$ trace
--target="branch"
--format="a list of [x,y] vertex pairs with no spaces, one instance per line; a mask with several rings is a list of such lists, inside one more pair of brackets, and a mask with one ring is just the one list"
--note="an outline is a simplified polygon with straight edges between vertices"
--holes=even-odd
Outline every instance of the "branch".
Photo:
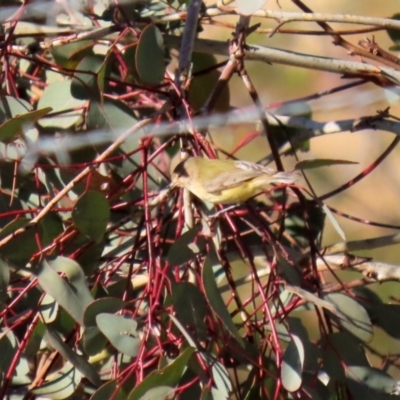
[[[362,16],[339,14],[309,13],[290,12],[260,9],[252,14],[253,17],[267,18],[278,20],[281,24],[284,23],[297,21],[312,22],[331,22],[379,26],[388,29],[396,29],[400,30],[400,21],[388,18],[382,18]],[[238,15],[235,9],[225,7],[221,8],[209,8],[205,11],[205,15],[211,17],[230,15]],[[161,19],[164,21],[173,19],[170,18],[181,18],[181,15],[173,14]]]
[[[354,75],[359,77],[361,75],[381,77],[385,77],[397,85],[400,80],[400,72],[392,68],[384,66],[375,66],[370,64],[325,57],[314,56],[306,54],[276,49],[269,47],[253,45],[244,50],[244,55],[246,60],[262,61],[268,63],[274,63],[330,72],[348,76]],[[229,56],[229,50],[227,42],[202,39],[197,39],[194,45],[195,51],[212,54],[216,54],[225,56]],[[165,39],[168,46],[178,49],[180,45],[180,37],[166,36]]]
[[333,255],[338,253],[347,252],[352,252],[362,250],[369,250],[379,248],[396,244],[400,244],[400,233],[389,235],[373,238],[344,242],[339,242],[327,247],[324,254]]
[[319,258],[316,261],[318,267],[321,263],[328,264],[332,267],[343,269],[350,269],[358,271],[368,278],[381,282],[381,281],[394,280],[400,280],[400,266],[386,263],[378,261],[368,260],[360,262],[358,258],[347,254],[339,254],[337,255],[328,255],[323,257],[323,259]]

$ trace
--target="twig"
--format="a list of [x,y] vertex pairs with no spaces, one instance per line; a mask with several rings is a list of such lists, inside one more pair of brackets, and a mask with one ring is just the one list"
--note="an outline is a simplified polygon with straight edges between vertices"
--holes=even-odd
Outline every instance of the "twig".
[[38,222],[43,219],[52,208],[71,190],[75,187],[75,185],[91,172],[91,171],[97,167],[97,163],[105,160],[110,155],[132,134],[143,128],[145,126],[153,121],[153,118],[147,118],[137,123],[130,129],[125,132],[118,138],[99,156],[94,160],[93,164],[87,167],[72,180],[52,199],[49,202],[28,224],[23,227],[18,229],[11,234],[8,235],[0,241],[0,248],[14,238],[20,235],[30,228],[37,225]]
[[[281,50],[269,47],[256,45],[252,45],[244,50],[244,55],[246,60],[262,61],[268,63],[276,63],[324,71],[351,76],[360,76],[365,75],[365,77],[372,76],[387,78],[389,84],[391,80],[396,85],[400,80],[400,72],[392,68],[384,66],[380,67],[364,63],[332,58],[314,56],[307,54]],[[229,49],[226,42],[202,39],[197,39],[194,45],[195,51],[220,55],[229,56]],[[180,41],[178,37],[166,36],[165,39],[168,45],[175,48],[179,48]],[[384,73],[389,74],[384,76]]]
[[[261,9],[253,13],[252,16],[256,17],[274,19],[285,23],[297,21],[314,22],[331,22],[367,25],[380,26],[389,29],[400,29],[400,21],[395,19],[373,17],[339,14],[310,13],[292,12],[278,11],[265,9]],[[226,8],[222,9],[216,8],[208,8],[204,14],[211,17],[227,15],[237,15],[236,9],[230,9]],[[168,21],[179,16],[168,15]]]
[[175,83],[183,94],[186,84],[186,83],[190,76],[191,62],[194,42],[195,40],[202,1],[200,0],[191,0],[188,9],[186,16],[186,22],[180,48],[178,68],[175,79]]
[[352,252],[362,250],[370,250],[400,243],[400,233],[389,235],[379,237],[345,242],[339,242],[329,246],[325,249],[325,254],[334,254],[346,252]]
[[368,259],[365,261],[360,261],[360,259],[354,256],[347,254],[340,254],[336,255],[327,255],[320,259],[316,260],[318,265],[322,262],[328,263],[331,266],[343,269],[352,269],[360,272],[366,277],[380,282],[390,280],[400,280],[400,266]]

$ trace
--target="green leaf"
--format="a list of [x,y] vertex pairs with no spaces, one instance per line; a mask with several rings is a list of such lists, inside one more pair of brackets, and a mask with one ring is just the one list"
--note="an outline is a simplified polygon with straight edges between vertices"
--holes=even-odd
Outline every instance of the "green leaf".
[[37,324],[35,326],[33,330],[33,331],[29,337],[28,341],[24,350],[24,354],[27,359],[36,357],[38,352],[39,352],[42,344],[43,338],[46,332],[46,328],[45,324],[41,321],[39,320]]
[[310,159],[308,160],[303,160],[296,163],[295,168],[297,170],[303,170],[323,167],[327,167],[337,165],[349,165],[360,164],[357,162],[347,160],[333,159]]
[[[77,231],[77,234],[66,243],[64,249],[64,253],[69,254],[73,253],[77,254],[76,260],[82,268],[86,276],[91,275],[94,271],[99,265],[99,260],[104,250],[105,242],[103,241],[96,243],[92,241],[85,235]],[[79,251],[83,248],[85,248],[85,251]]]
[[[38,282],[43,291],[47,293],[55,299],[59,305],[67,311],[79,324],[83,324],[83,316],[84,310],[89,302],[90,302],[89,297],[82,288],[82,284],[78,284],[78,286],[73,286],[71,283],[77,280],[72,274],[71,276],[72,282],[69,283],[58,275],[57,271],[54,265],[57,265],[48,260],[44,259],[38,266],[32,268],[32,273],[36,275],[38,279]],[[63,257],[59,257],[59,259],[66,260],[74,262]],[[78,276],[78,281],[81,279]]]
[[224,366],[224,365],[217,361],[213,360],[211,364],[211,373],[218,393],[223,399],[227,399],[231,393],[232,389],[232,384],[228,372]]
[[8,143],[17,137],[21,135],[41,118],[53,110],[51,107],[47,107],[40,109],[23,114],[12,118],[0,125],[0,142]]
[[40,233],[41,243],[43,247],[47,246],[53,242],[64,230],[62,220],[58,214],[54,213],[48,213],[39,223],[39,229]]
[[45,128],[64,129],[68,129],[82,121],[84,101],[76,99],[71,96],[71,81],[67,80],[59,82],[55,82],[47,86],[39,100],[38,105],[38,109],[44,109],[49,107],[53,108],[53,112],[58,114],[47,118],[43,118],[39,121],[39,125]]
[[126,81],[130,83],[136,83],[140,81],[140,80],[136,67],[135,59],[136,57],[137,46],[137,42],[126,46],[122,55],[125,63],[128,69],[128,72],[126,76]]
[[[30,103],[22,99],[9,96],[0,95],[0,123],[3,124],[8,120],[14,117],[28,113],[32,111],[32,107]],[[43,108],[42,106],[37,108]]]
[[[314,201],[305,199],[303,203],[304,207],[292,207],[286,210],[284,224],[285,222],[285,230],[291,237],[295,239],[298,244],[304,248],[308,248],[310,245],[310,241],[317,243],[319,243],[322,237],[322,233],[325,225],[325,214],[323,211],[321,206]],[[292,244],[288,243],[286,244],[290,245]]]
[[336,332],[338,333],[329,334],[324,337],[320,347],[323,351],[322,358],[323,362],[323,366],[330,378],[338,382],[344,382],[345,376],[344,366],[349,365],[368,366],[369,364],[365,354],[365,349],[362,347],[360,342],[353,336],[345,332]]
[[373,336],[373,332],[372,325],[366,310],[360,303],[348,296],[340,293],[332,293],[324,296],[324,299],[335,306],[335,311],[330,311],[334,314],[334,318],[341,327],[345,329],[356,337],[365,342],[369,342]]
[[343,241],[346,241],[346,237],[344,232],[339,223],[336,219],[333,214],[329,208],[326,204],[322,204],[322,209],[328,218],[331,223],[333,227],[336,231],[340,237]]
[[[23,205],[21,201],[17,198],[6,193],[0,193],[0,214],[4,215],[0,219],[0,228],[4,228],[6,225],[16,221],[10,226],[14,226],[14,228],[7,228],[11,230],[14,229],[21,224],[17,223],[13,211],[19,211],[23,209]],[[3,189],[7,187],[6,185],[9,177],[2,173],[8,168],[4,168],[5,164],[0,162],[0,178],[1,186]],[[30,221],[28,219],[24,218],[22,219],[26,221]],[[1,237],[1,230],[0,235]]]
[[[188,98],[192,109],[196,111],[201,109],[209,98],[220,78],[221,72],[213,68],[218,62],[215,56],[211,54],[193,52],[192,57],[192,80],[189,89]],[[230,90],[229,85],[224,85],[218,93],[217,101],[214,103],[213,111],[227,114],[230,109]],[[208,70],[207,74],[196,75],[196,72]]]
[[54,322],[57,316],[58,310],[58,303],[54,300],[52,296],[51,296],[46,293],[44,297],[42,299],[39,305],[40,316],[43,322],[47,324]]
[[166,68],[166,64],[164,58],[164,45],[162,36],[160,31],[156,26],[149,24],[143,30],[140,36],[136,51],[136,69],[140,78],[143,82],[151,85],[155,85],[159,84],[163,81]]
[[77,262],[67,257],[60,256],[55,258],[48,260],[49,265],[56,271],[65,274],[67,278],[69,283],[72,287],[75,293],[80,300],[84,307],[86,307],[93,301],[93,297],[88,287],[84,272],[80,266]]
[[67,362],[62,369],[51,375],[48,378],[40,387],[34,388],[30,390],[33,394],[42,398],[57,400],[65,399],[69,398],[75,392],[79,385],[81,381],[82,375],[74,366]]
[[[299,141],[298,138],[302,136],[303,130],[299,128],[289,127],[281,123],[279,117],[276,117],[278,125],[270,125],[271,132],[279,148],[281,148],[285,145],[290,144],[290,150],[286,150],[285,154],[292,154],[294,150],[299,150],[303,152],[308,152],[310,149],[310,139],[303,140]],[[303,117],[309,119],[312,117],[312,110],[308,103],[302,101],[298,102],[293,102],[281,105],[273,113],[279,116],[290,116]]]
[[[394,29],[388,28],[387,31],[387,33],[390,38],[395,44],[395,46],[390,47],[390,50],[397,51],[400,49],[400,32],[398,29]],[[400,13],[395,13],[392,17],[391,15],[391,19],[399,21],[400,19]]]
[[282,383],[285,389],[291,392],[298,390],[302,384],[302,374],[305,354],[304,347],[300,338],[296,335],[292,335],[292,339],[285,351],[283,357],[281,372]]
[[106,98],[102,102],[94,100],[90,102],[86,120],[89,129],[100,129],[104,128],[111,129],[114,133],[122,129],[126,129],[136,124],[137,120],[132,111],[126,104],[120,101]]
[[87,236],[92,240],[96,242],[100,242],[106,230],[110,215],[110,211],[109,204],[104,195],[100,192],[89,190],[80,197],[76,203],[72,213],[72,217],[75,225],[80,232]]
[[90,400],[101,400],[110,399],[111,397],[115,400],[126,400],[128,397],[129,391],[119,385],[121,384],[115,380],[112,380],[107,382],[103,385],[91,396]]
[[[21,234],[13,238],[7,243],[0,248],[0,255],[10,262],[20,267],[25,267],[31,256],[39,250],[37,244],[34,229],[28,229]],[[0,238],[3,238],[14,232],[20,228],[26,227],[30,220],[26,218],[19,218],[6,225],[0,232]]]
[[359,383],[361,382],[369,388],[377,391],[386,393],[391,394],[395,386],[397,381],[383,371],[379,369],[371,367],[365,366],[353,366],[355,365],[346,367],[346,376],[351,379]]
[[10,278],[10,270],[4,260],[0,259],[0,309],[4,309],[3,308],[8,298],[8,294],[7,291]]
[[[128,400],[138,400],[162,398],[166,398],[166,396],[171,393],[182,377],[188,365],[188,363],[195,350],[194,348],[188,347],[169,365],[161,370],[151,372],[129,395]],[[159,388],[156,394],[151,390]]]
[[204,287],[207,300],[213,310],[218,316],[224,324],[226,328],[236,339],[244,347],[244,343],[229,313],[217,286],[213,272],[212,266],[213,264],[209,255],[204,263],[202,276],[203,280]]
[[14,357],[17,350],[18,344],[17,339],[14,333],[8,328],[4,328],[0,330],[0,351],[1,355],[0,360],[0,371],[7,371],[10,367]]
[[93,48],[94,42],[89,40],[82,40],[69,43],[59,46],[51,46],[50,51],[53,57],[56,64],[64,68],[72,69],[76,69],[80,61],[85,57],[89,55],[93,54]]
[[130,318],[126,318],[121,315],[117,315],[106,313],[101,313],[96,316],[96,322],[99,329],[109,341],[118,351],[131,357],[136,357],[141,345],[141,340],[136,337],[131,336],[132,334],[136,336],[137,322]]
[[107,297],[95,300],[87,306],[84,315],[84,326],[86,327],[93,326],[97,326],[96,317],[101,313],[114,313],[121,310],[125,305],[126,303],[122,300],[118,298]]
[[199,340],[205,340],[207,335],[207,331],[204,319],[207,314],[207,303],[201,291],[194,285],[188,282],[180,282],[172,284],[172,301],[178,320],[186,327],[188,327],[190,332],[195,331]]
[[204,237],[200,236],[199,233],[201,229],[201,225],[197,225],[181,235],[178,239],[174,241],[168,252],[167,257],[167,261],[170,265],[170,267],[177,266],[184,264],[194,259],[197,254],[201,253],[205,246],[205,242]]
[[311,373],[304,371],[302,378],[303,382],[302,383],[302,390],[308,395],[310,399],[315,400],[324,400],[329,399],[334,400],[330,395],[330,391],[328,387],[321,381],[324,379],[315,379],[315,373]]
[[74,98],[82,100],[89,99],[101,99],[104,89],[104,79],[107,65],[104,57],[96,54],[92,54],[85,57],[78,65],[76,69],[79,71],[74,74],[71,85],[71,93]]
[[309,338],[309,334],[307,329],[300,318],[293,317],[289,317],[287,320],[289,326],[289,330],[292,335],[294,335],[300,339],[304,350],[303,373],[305,369],[310,373],[319,371],[320,348],[315,343],[311,342]]
[[70,347],[65,344],[57,332],[48,326],[47,327],[47,331],[45,337],[49,344],[55,349],[74,366],[92,383],[98,387],[101,383],[100,378],[93,366],[82,356],[73,351]]
[[94,355],[102,351],[106,345],[107,339],[101,332],[97,326],[96,321],[97,314],[106,313],[114,313],[121,310],[125,304],[120,298],[102,298],[94,301],[90,304],[87,307],[84,314],[84,325],[85,329],[83,335],[83,343],[86,353],[90,355]]
[[400,339],[400,305],[394,304],[372,304],[364,302],[363,304],[367,310],[368,313],[371,320],[375,326],[378,326],[382,329],[388,334],[395,338]]

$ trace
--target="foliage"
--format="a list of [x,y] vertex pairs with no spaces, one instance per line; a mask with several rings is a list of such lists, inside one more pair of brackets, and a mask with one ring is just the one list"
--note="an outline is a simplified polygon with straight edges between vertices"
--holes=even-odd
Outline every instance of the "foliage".
[[[399,134],[399,119],[385,110],[364,118],[332,124],[314,122],[307,101],[371,82],[381,88],[394,87],[400,80],[400,61],[369,38],[354,46],[328,24],[346,18],[348,23],[364,23],[364,32],[387,29],[396,46],[400,24],[396,15],[393,19],[331,15],[323,19],[300,1],[291,0],[300,12],[270,11],[263,0],[226,2],[212,6],[189,0],[104,2],[41,2],[9,0],[0,10],[0,84],[0,305],[0,398],[101,399],[284,399],[386,399],[400,393],[396,379],[400,366],[398,358],[371,344],[378,329],[392,338],[399,338],[400,305],[386,303],[366,285],[377,280],[398,279],[397,266],[390,266],[391,274],[384,275],[383,265],[347,252],[391,244],[396,238],[340,243],[324,249],[321,243],[326,220],[332,224],[343,240],[347,239],[334,211],[324,203],[327,199],[350,188],[380,164],[398,144],[398,138],[357,177],[329,193],[317,197],[310,182],[292,187],[272,186],[266,189],[265,196],[228,209],[187,199],[179,190],[159,196],[169,183],[171,166],[184,150],[208,157],[232,156],[260,136],[267,139],[271,153],[264,156],[281,170],[284,157],[305,156],[316,136],[378,127]],[[342,74],[353,81],[314,95],[277,104],[265,105],[247,67],[250,60],[298,66]],[[286,23],[295,20],[313,21],[343,49],[343,59],[330,59],[252,44],[253,34],[288,35],[314,34],[311,30],[286,30]],[[212,127],[253,120],[261,121],[231,152],[220,148],[209,135]],[[307,174],[308,170],[357,164],[357,160],[335,159],[305,159],[291,164]],[[229,80],[238,73],[242,84],[235,96],[249,95],[255,104],[251,112],[231,108]],[[199,38],[206,25],[223,26],[232,36],[231,41]],[[254,16],[275,21],[271,29],[249,24]],[[347,277],[339,270],[343,267],[365,272],[365,279]],[[364,58],[349,61],[347,52]]]

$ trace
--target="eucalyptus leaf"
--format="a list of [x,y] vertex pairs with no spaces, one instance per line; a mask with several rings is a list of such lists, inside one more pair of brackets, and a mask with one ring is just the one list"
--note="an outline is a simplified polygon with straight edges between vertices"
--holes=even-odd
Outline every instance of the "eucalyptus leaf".
[[49,265],[56,271],[65,274],[68,280],[68,282],[73,288],[75,293],[80,300],[84,307],[88,306],[93,300],[93,297],[88,287],[85,275],[82,269],[78,263],[70,258],[61,256],[54,258],[49,258],[48,261]]
[[[23,99],[10,96],[0,95],[0,124],[4,124],[8,120],[18,116],[18,115],[22,115],[28,113],[32,111],[32,107],[30,103]],[[43,108],[42,106],[37,108]]]
[[79,198],[75,205],[72,213],[72,217],[75,225],[80,232],[88,236],[93,241],[98,242],[102,239],[107,227],[110,216],[110,209],[108,201],[102,193],[97,191],[89,190]]
[[40,119],[52,111],[52,107],[47,107],[29,112],[25,114],[19,115],[8,120],[0,125],[0,142],[7,143],[11,141],[17,137],[21,135]]
[[76,391],[81,381],[82,375],[71,363],[67,362],[62,369],[51,375],[47,379],[41,386],[31,389],[31,391],[34,395],[39,396],[42,398],[57,400],[68,399]]
[[322,207],[323,210],[330,221],[332,225],[340,237],[343,241],[346,241],[346,237],[344,232],[340,225],[327,205],[323,204]]
[[357,162],[347,160],[333,159],[310,159],[308,160],[302,160],[296,163],[295,168],[297,170],[304,170],[318,168],[322,167],[326,167],[338,165],[351,165],[360,164]]
[[7,293],[9,281],[10,281],[10,270],[4,260],[0,259],[0,308],[2,309],[4,306],[8,298],[8,293]]
[[[32,229],[27,229],[21,234],[15,237],[14,237],[0,248],[0,255],[6,260],[19,267],[25,267],[31,256],[39,250],[37,244],[35,231]],[[18,218],[7,224],[4,228],[0,230],[0,238],[6,237],[21,228],[25,228],[29,224],[30,220],[26,218]]]
[[330,379],[336,382],[345,382],[345,371],[344,366],[347,365],[370,366],[366,356],[365,351],[360,342],[353,336],[345,332],[338,332],[325,336],[321,344],[322,354],[322,364]]
[[365,302],[362,303],[366,309],[370,318],[374,325],[379,327],[385,331],[388,334],[395,338],[400,339],[400,305],[396,304],[372,304]]
[[206,340],[207,331],[204,319],[207,313],[207,303],[201,291],[194,285],[188,282],[181,282],[172,284],[172,299],[178,320],[186,327],[188,327],[191,332],[194,330],[200,340]]
[[58,310],[58,304],[51,296],[46,293],[44,297],[42,299],[39,306],[40,316],[43,322],[47,324],[54,322],[57,316]]
[[186,263],[194,259],[197,255],[201,253],[205,246],[204,238],[199,235],[199,233],[201,230],[201,226],[197,225],[184,233],[177,239],[174,242],[170,248],[167,255],[167,260],[171,267],[181,265]]
[[7,371],[10,367],[14,357],[17,351],[18,342],[14,332],[8,329],[4,328],[0,330],[0,350],[1,354],[0,361],[0,367],[1,371]]
[[[395,43],[395,46],[391,46],[390,49],[390,50],[397,51],[400,49],[400,31],[396,29],[393,29],[389,28],[388,30],[387,28],[387,33],[392,41]],[[390,18],[398,21],[399,19],[400,21],[400,13],[395,13],[395,14],[390,17]]]
[[102,385],[91,397],[90,400],[101,400],[110,399],[111,397],[115,400],[126,400],[129,394],[128,389],[127,391],[123,385],[122,388],[117,380],[111,380]]
[[302,383],[302,374],[304,362],[305,353],[303,344],[300,338],[296,335],[292,335],[292,339],[285,351],[283,357],[281,372],[282,383],[286,390],[293,392],[297,390],[301,387]]
[[232,391],[232,384],[227,370],[224,365],[219,362],[214,360],[211,367],[211,371],[214,383],[218,391],[224,398],[228,398]]
[[122,309],[126,303],[118,298],[108,298],[102,298],[94,301],[88,305],[84,313],[84,324],[83,343],[85,351],[90,355],[95,355],[103,350],[107,343],[107,339],[101,332],[97,326],[96,320],[96,316],[102,313],[114,313]]
[[108,313],[101,313],[96,315],[96,322],[99,329],[115,348],[122,353],[132,357],[136,357],[141,345],[141,340],[137,336],[137,323],[134,319],[129,319],[121,315],[116,315]]
[[51,46],[50,49],[52,55],[57,65],[58,65],[64,68],[75,69],[78,65],[81,60],[85,57],[93,54],[93,48],[94,42],[90,40],[82,40],[80,41],[71,42],[60,46]]
[[86,294],[83,298],[77,294],[73,286],[60,276],[57,271],[47,259],[45,259],[37,266],[31,269],[36,276],[39,284],[42,289],[56,300],[58,304],[68,312],[79,324],[83,324],[83,316],[84,310],[87,306],[86,301],[87,303]]
[[351,379],[359,383],[361,382],[367,386],[371,389],[389,394],[391,394],[395,386],[397,381],[389,375],[383,371],[379,369],[371,367],[365,366],[348,366],[346,369],[346,376]]
[[90,381],[95,385],[98,386],[102,383],[99,376],[94,368],[83,356],[78,354],[74,351],[66,344],[62,340],[57,332],[48,326],[47,331],[45,337],[49,344],[55,349],[73,365]]
[[[149,400],[154,399],[154,392],[150,392],[155,388],[161,388],[157,393],[158,396],[167,396],[179,382],[181,379],[195,350],[193,347],[187,347],[170,365],[160,370],[152,371],[129,395],[128,400],[140,400],[147,399]],[[150,393],[152,397],[147,396]]]
[[164,47],[163,38],[159,29],[154,25],[148,25],[142,30],[136,50],[136,56],[135,60],[136,64],[136,70],[141,80],[145,83],[153,85],[159,84],[163,81],[166,65],[164,58]]
[[210,254],[206,259],[204,263],[202,276],[203,280],[204,287],[207,300],[213,310],[218,316],[224,324],[226,328],[236,339],[244,347],[244,343],[233,321],[223,300],[216,283],[213,271],[213,265]]
[[51,106],[55,115],[47,118],[43,118],[37,123],[44,128],[68,129],[82,121],[83,111],[82,107],[86,103],[82,100],[73,98],[70,93],[71,89],[71,80],[63,80],[65,81],[55,82],[46,87],[38,102],[38,109],[46,109]]
[[101,99],[104,89],[104,81],[107,65],[104,57],[96,54],[90,54],[82,59],[76,68],[78,72],[75,73],[71,83],[71,93],[73,97],[80,100],[91,99]]
[[124,102],[112,99],[105,98],[103,101],[97,100],[93,100],[90,102],[88,112],[86,117],[86,121],[89,129],[99,129],[106,128],[116,133],[123,129],[124,130],[129,128],[137,123],[138,121],[131,109]]
[[333,312],[334,318],[340,326],[364,342],[369,342],[373,336],[373,331],[371,321],[365,308],[358,302],[349,296],[339,293],[331,293],[324,296],[324,300],[328,301],[335,306],[335,310]]

